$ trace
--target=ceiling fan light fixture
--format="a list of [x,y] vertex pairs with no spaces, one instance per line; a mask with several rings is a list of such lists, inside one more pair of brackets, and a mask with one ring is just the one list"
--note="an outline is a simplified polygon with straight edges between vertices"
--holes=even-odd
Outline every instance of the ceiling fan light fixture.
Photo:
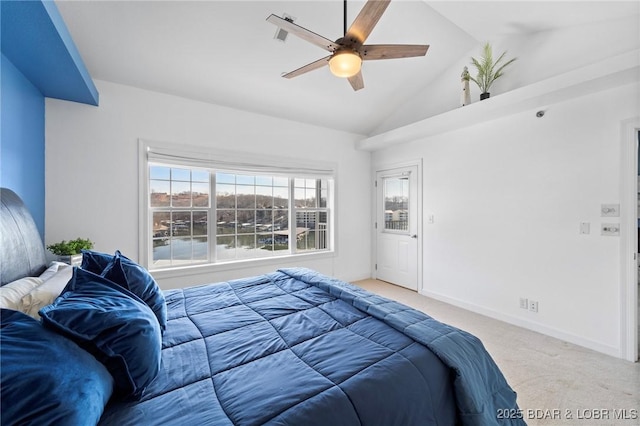
[[360,72],[362,61],[361,57],[355,51],[348,49],[336,51],[329,61],[329,66],[331,73],[338,77],[345,78],[352,77]]

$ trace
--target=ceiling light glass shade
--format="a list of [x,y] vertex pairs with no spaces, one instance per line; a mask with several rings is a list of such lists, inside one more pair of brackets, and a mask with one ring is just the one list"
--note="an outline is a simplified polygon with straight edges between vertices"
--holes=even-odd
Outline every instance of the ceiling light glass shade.
[[351,77],[357,74],[361,70],[362,59],[358,54],[350,50],[343,50],[335,53],[329,61],[329,67],[331,71],[335,76],[345,78]]

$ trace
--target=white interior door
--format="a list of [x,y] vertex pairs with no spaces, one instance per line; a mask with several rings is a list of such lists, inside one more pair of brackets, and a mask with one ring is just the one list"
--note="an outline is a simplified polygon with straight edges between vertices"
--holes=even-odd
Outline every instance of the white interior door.
[[376,228],[377,256],[376,263],[376,278],[414,290],[418,290],[418,229],[419,225],[418,180],[418,166],[408,166],[387,170],[381,170],[376,173],[376,207],[377,211]]

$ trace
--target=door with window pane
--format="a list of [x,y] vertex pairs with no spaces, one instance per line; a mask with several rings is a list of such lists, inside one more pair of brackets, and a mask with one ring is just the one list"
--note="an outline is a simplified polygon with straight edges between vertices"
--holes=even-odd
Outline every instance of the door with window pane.
[[376,278],[414,290],[418,290],[418,187],[418,166],[411,166],[377,172],[377,212],[376,235],[377,249],[376,268]]

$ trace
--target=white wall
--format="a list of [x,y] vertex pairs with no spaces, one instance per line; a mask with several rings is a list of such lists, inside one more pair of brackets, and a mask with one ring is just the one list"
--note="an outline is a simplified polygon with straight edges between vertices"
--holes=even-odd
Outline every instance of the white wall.
[[[360,136],[245,112],[191,100],[102,81],[96,81],[100,96],[100,107],[95,107],[46,98],[46,223],[45,244],[80,236],[90,238],[96,243],[95,250],[110,252],[119,249],[134,260],[138,255],[138,138],[198,146],[208,146],[255,154],[279,155],[294,159],[315,159],[338,163],[336,211],[337,239],[337,253],[335,257],[294,264],[310,267],[345,280],[361,279],[370,276],[370,218],[364,209],[370,205],[370,153],[354,150],[354,142]],[[280,266],[294,266],[276,263],[255,268],[244,268],[206,275],[198,274],[179,279],[159,280],[162,287],[166,288],[224,280],[274,270]]]
[[[546,116],[537,119],[533,110],[459,130],[373,152],[373,165],[398,162],[420,157],[424,160],[423,182],[424,218],[433,213],[436,223],[424,223],[424,293],[475,311],[617,356],[620,348],[620,238],[600,236],[601,223],[609,221],[600,217],[600,203],[620,203],[620,125],[623,120],[640,115],[640,91],[637,83],[546,107]],[[520,296],[539,302],[539,313],[533,313],[519,308]],[[591,235],[579,235],[579,222],[591,222]]]

